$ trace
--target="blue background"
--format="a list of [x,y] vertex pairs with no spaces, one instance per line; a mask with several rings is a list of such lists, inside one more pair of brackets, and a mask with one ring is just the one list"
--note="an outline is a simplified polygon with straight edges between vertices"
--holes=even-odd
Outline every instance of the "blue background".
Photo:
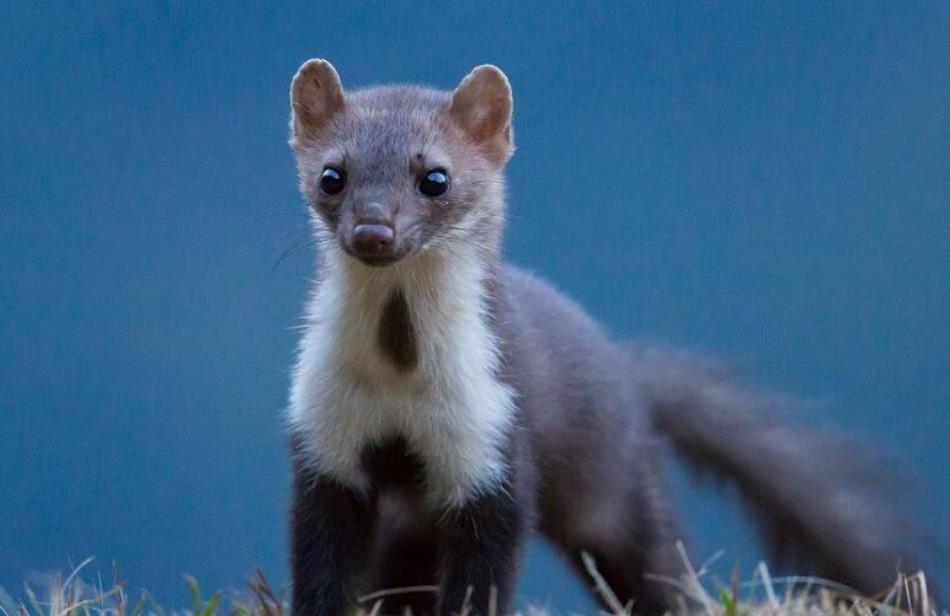
[[[183,572],[195,573],[207,587],[237,586],[259,565],[278,583],[286,579],[287,468],[281,415],[300,311],[312,270],[305,215],[286,141],[289,79],[303,59],[329,57],[350,88],[388,81],[419,81],[450,89],[472,66],[489,61],[503,67],[514,84],[518,151],[510,165],[511,215],[506,250],[510,259],[548,276],[620,336],[646,335],[726,357],[758,383],[821,403],[803,411],[807,420],[856,432],[919,479],[914,507],[940,540],[950,539],[950,418],[950,3],[628,4],[522,2],[516,5],[311,3],[307,5],[149,6],[5,1],[0,7],[0,428],[0,584],[15,591],[30,571],[48,571],[95,554],[103,571],[115,560],[132,586],[149,586],[166,605],[184,605]],[[676,474],[676,483],[697,557],[728,550],[717,571],[724,579],[736,561],[748,575],[761,552],[734,508]],[[521,595],[564,610],[590,606],[540,547],[529,562]],[[935,559],[934,577],[948,580],[947,559]],[[285,248],[304,244],[275,266]]]

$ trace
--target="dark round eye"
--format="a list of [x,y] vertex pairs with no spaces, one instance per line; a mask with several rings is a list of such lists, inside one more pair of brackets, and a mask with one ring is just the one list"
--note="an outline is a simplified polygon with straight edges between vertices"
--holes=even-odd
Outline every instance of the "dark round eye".
[[320,181],[320,186],[323,192],[330,195],[335,195],[340,193],[345,187],[345,177],[343,172],[335,167],[328,166],[323,169]]
[[442,195],[448,190],[449,182],[447,172],[443,169],[434,169],[427,172],[421,181],[419,187],[420,192],[429,197],[436,197]]

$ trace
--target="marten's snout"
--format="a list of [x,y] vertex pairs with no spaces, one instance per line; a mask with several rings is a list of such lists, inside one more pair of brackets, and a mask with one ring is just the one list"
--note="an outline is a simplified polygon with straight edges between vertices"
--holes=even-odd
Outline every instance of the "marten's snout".
[[377,223],[357,224],[353,229],[352,246],[358,256],[379,257],[391,251],[394,243],[394,230],[390,225]]
[[397,248],[396,227],[393,208],[383,204],[385,200],[377,199],[358,199],[354,205],[353,216],[353,225],[350,229],[348,240],[348,252],[361,261],[369,265],[384,265],[397,260]]

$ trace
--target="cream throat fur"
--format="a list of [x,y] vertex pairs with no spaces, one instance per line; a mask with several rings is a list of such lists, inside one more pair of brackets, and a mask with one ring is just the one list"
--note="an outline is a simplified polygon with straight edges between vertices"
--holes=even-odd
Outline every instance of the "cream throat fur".
[[[448,250],[435,247],[390,267],[373,269],[333,249],[321,255],[320,280],[310,300],[291,393],[290,418],[293,431],[300,437],[307,465],[363,492],[369,487],[360,463],[365,447],[392,437],[403,437],[425,466],[427,497],[431,504],[457,505],[498,484],[506,469],[501,449],[514,413],[514,391],[496,377],[500,359],[497,339],[488,322],[486,285],[487,267],[477,247],[461,245]],[[415,337],[417,365],[404,371],[382,352],[376,336],[386,303],[396,292],[404,296]]]

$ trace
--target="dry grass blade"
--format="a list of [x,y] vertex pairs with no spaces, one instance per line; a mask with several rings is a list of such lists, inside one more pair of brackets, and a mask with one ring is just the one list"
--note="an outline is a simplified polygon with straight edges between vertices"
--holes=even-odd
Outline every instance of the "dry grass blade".
[[582,561],[586,570],[595,583],[595,589],[608,606],[614,616],[630,616],[632,608],[632,604],[623,605],[596,568],[596,564],[592,556],[585,551],[581,553]]
[[757,568],[757,574],[761,577],[768,600],[770,606],[774,608],[778,608],[780,604],[774,589],[772,579],[767,567],[764,562],[760,562]]
[[433,585],[419,585],[379,590],[362,596],[358,598],[358,604],[367,603],[375,600],[398,595],[422,592],[437,592],[438,587]]
[[471,610],[471,598],[474,591],[474,586],[467,586],[466,593],[463,602],[462,608],[458,616],[470,616]]
[[380,616],[383,603],[383,599],[378,599],[375,603],[372,609],[367,616]]
[[262,616],[283,616],[283,604],[273,591],[269,583],[261,570],[257,569],[248,583],[251,589]]

